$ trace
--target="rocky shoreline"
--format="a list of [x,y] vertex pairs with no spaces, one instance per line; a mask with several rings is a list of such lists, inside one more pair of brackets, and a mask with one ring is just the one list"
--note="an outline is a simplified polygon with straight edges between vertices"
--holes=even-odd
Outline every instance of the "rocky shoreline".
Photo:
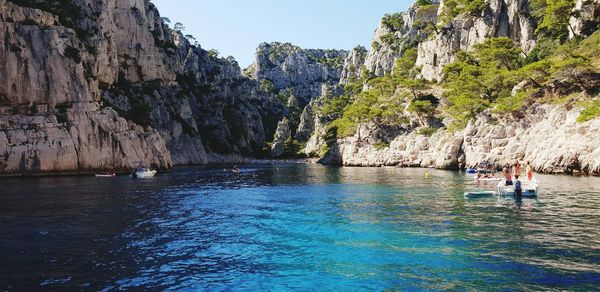
[[600,149],[597,145],[600,134],[600,119],[581,123],[575,122],[581,109],[575,108],[569,110],[557,105],[544,105],[531,110],[526,118],[499,120],[484,116],[468,126],[465,130],[453,133],[441,129],[429,137],[413,132],[396,136],[387,148],[379,149],[375,146],[380,141],[378,129],[372,125],[361,125],[353,137],[338,140],[336,145],[322,161],[327,164],[351,166],[392,166],[415,167],[434,167],[440,169],[458,169],[459,165],[472,166],[484,161],[489,161],[499,167],[507,163],[511,164],[517,159],[523,162],[529,161],[536,172],[551,174],[575,174],[600,176]]

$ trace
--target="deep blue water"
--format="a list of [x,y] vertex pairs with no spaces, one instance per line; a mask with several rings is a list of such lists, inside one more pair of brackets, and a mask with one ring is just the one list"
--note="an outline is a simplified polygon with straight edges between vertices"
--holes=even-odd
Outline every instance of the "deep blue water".
[[239,174],[217,168],[186,167],[148,180],[133,180],[127,177],[108,179],[79,177],[0,179],[0,290],[80,289],[101,290],[133,289],[188,290],[377,290],[587,290],[600,289],[600,179],[540,175],[542,194],[538,199],[521,200],[489,198],[464,199],[463,191],[484,188],[473,184],[469,176],[454,172],[430,170],[433,177],[425,178],[423,169],[372,168],[335,168],[316,165],[291,164],[272,166],[245,166]]

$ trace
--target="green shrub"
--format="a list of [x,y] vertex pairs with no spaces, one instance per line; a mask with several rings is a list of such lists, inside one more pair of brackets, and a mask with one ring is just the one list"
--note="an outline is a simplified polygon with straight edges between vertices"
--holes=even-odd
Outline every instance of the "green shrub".
[[439,129],[430,127],[426,127],[418,130],[418,135],[420,135],[430,137]]
[[74,62],[78,64],[81,63],[82,59],[81,57],[80,50],[76,48],[71,46],[67,46],[64,53],[65,57],[72,59]]
[[388,142],[379,142],[373,145],[373,146],[375,149],[380,151],[390,147],[390,143]]
[[487,7],[485,0],[446,0],[444,3],[444,8],[440,16],[443,23],[447,23],[455,18],[460,15],[465,14],[470,14],[474,15],[481,14]]
[[433,4],[432,3],[432,1],[430,0],[417,0],[415,3],[416,6],[419,7],[429,5]]
[[376,51],[380,49],[381,46],[379,42],[375,41],[373,43],[372,41],[371,48]]
[[523,107],[527,98],[531,96],[532,91],[520,91],[513,95],[509,95],[499,98],[495,103],[495,107],[494,111],[501,114],[504,113],[515,112],[521,110]]
[[383,43],[390,45],[394,44],[398,39],[394,33],[389,33],[380,37],[380,39],[382,42]]
[[398,31],[402,29],[404,25],[404,22],[401,13],[397,13],[393,14],[387,14],[383,17],[382,22],[383,25],[387,28],[392,31]]
[[275,87],[271,81],[267,79],[260,79],[259,82],[259,90],[265,93],[274,94],[275,92]]
[[577,122],[580,123],[586,122],[600,117],[600,100],[596,100],[594,101],[590,101],[579,104],[585,108],[581,111],[580,115],[577,119]]

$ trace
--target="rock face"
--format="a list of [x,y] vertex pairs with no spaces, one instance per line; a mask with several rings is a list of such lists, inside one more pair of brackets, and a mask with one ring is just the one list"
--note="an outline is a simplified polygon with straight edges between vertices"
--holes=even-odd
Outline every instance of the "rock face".
[[313,99],[321,95],[322,86],[326,84],[336,84],[340,81],[343,63],[348,53],[342,50],[320,50],[302,49],[288,43],[263,43],[258,48],[256,54],[256,60],[249,68],[245,70],[246,74],[256,80],[267,80],[272,83],[276,92],[288,89],[291,89],[293,95],[300,99],[301,108],[304,106]]
[[[171,168],[171,156],[159,131],[148,128],[144,128],[122,118],[112,109],[99,109],[97,103],[79,103],[70,108],[61,108],[58,112],[43,105],[37,107],[38,114],[16,114],[13,109],[10,115],[0,115],[0,153],[6,158],[0,161],[0,171],[5,174],[110,170],[127,170],[139,160],[159,168]],[[2,111],[11,111],[4,107]]]
[[349,53],[344,62],[343,70],[342,71],[340,81],[341,84],[345,84],[353,80],[360,79],[362,71],[368,53],[367,49],[361,46],[357,46]]
[[362,125],[354,137],[338,140],[338,144],[322,162],[354,166],[407,166],[434,167],[448,169],[458,168],[459,164],[474,165],[482,161],[490,161],[498,166],[510,163],[517,159],[521,161],[530,161],[535,171],[547,173],[580,173],[600,175],[600,149],[597,145],[600,134],[600,118],[581,124],[576,122],[580,109],[567,110],[558,106],[543,105],[531,110],[527,118],[518,121],[510,120],[493,122],[483,116],[464,130],[453,134],[446,131],[438,131],[430,137],[419,135],[414,132],[399,135],[385,148],[377,148],[372,137],[376,137],[377,128],[367,125]]
[[[385,16],[380,23],[375,32],[372,43],[372,48],[368,53],[363,66],[371,73],[377,76],[382,76],[392,71],[395,61],[402,56],[403,50],[407,47],[413,46],[419,37],[426,37],[417,24],[418,17],[417,14],[418,7],[414,5],[405,12]],[[438,4],[439,1],[432,1],[433,5]],[[390,20],[395,18],[399,20],[395,22]]]
[[[422,66],[421,76],[429,80],[441,80],[443,67],[453,61],[456,50],[469,50],[476,44],[481,43],[491,37],[510,37],[520,44],[522,50],[527,53],[535,47],[534,28],[534,22],[530,15],[529,0],[491,0],[487,2],[490,9],[485,9],[481,15],[461,15],[444,26],[438,34],[432,38],[419,44],[416,66]],[[443,8],[443,2],[438,12],[440,14]]]
[[571,17],[570,22],[569,37],[573,39],[576,35],[586,37],[591,35],[598,27],[600,23],[600,0],[594,0],[590,1],[582,0],[577,0],[574,10],[579,12],[578,17]]
[[138,160],[167,169],[173,164],[183,164],[217,162],[228,157],[263,155],[264,144],[274,133],[277,122],[287,115],[287,109],[271,95],[260,92],[256,81],[243,77],[236,62],[211,56],[205,51],[192,45],[178,32],[174,32],[163,23],[156,8],[147,0],[116,1],[112,0],[42,1],[26,0],[0,1],[0,110],[2,114],[0,128],[0,174],[71,171],[92,171],[98,169],[123,169],[131,167],[132,162]]
[[284,118],[283,120],[278,123],[278,127],[275,133],[274,139],[271,150],[271,156],[275,158],[281,158],[285,153],[285,143],[291,136],[291,132],[288,119]]

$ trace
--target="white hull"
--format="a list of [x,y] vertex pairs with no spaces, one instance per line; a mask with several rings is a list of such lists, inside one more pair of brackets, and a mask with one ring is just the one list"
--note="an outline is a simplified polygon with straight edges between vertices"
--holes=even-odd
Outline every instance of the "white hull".
[[[537,197],[539,194],[539,186],[536,180],[531,181],[522,181],[522,197]],[[515,189],[514,191],[514,186],[506,186],[504,181],[500,181],[497,187],[499,196],[516,196]]]
[[155,176],[157,172],[156,170],[149,170],[147,171],[139,171],[135,172],[133,176],[136,178],[144,179],[147,178],[151,178]]
[[95,177],[108,178],[114,177],[117,175],[115,174],[95,174]]

